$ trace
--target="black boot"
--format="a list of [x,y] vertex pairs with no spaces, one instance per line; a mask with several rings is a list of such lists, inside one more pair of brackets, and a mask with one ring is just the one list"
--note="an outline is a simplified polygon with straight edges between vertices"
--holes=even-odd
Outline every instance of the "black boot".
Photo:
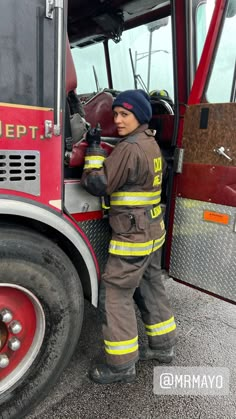
[[135,364],[126,369],[120,370],[111,369],[107,364],[96,364],[90,369],[89,373],[89,377],[95,382],[101,384],[109,384],[117,382],[129,383],[134,381],[136,377]]
[[158,363],[169,363],[173,360],[174,354],[174,347],[172,347],[168,349],[152,349],[148,346],[141,346],[139,349],[139,359],[142,360],[156,360],[160,362]]

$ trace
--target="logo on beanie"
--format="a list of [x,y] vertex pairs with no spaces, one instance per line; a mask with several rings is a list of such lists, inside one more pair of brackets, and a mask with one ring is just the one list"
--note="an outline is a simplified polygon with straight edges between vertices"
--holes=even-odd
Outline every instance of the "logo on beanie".
[[127,109],[133,109],[133,105],[130,104],[126,102],[123,102],[122,106]]

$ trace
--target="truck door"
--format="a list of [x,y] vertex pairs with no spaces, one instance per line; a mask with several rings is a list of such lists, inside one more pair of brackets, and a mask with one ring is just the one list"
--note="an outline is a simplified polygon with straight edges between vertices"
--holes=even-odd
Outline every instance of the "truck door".
[[[0,182],[0,417],[9,419],[26,417],[30,409],[43,398],[68,363],[77,343],[83,319],[83,293],[78,274],[72,261],[62,249],[73,236],[73,255],[77,236],[94,271],[94,281],[96,281],[96,272],[91,255],[84,240],[68,222],[60,216],[62,196],[62,146],[61,112],[63,101],[62,92],[64,91],[65,31],[67,19],[64,15],[67,1],[27,0],[0,0]],[[61,231],[68,236],[60,248],[55,229],[57,223],[57,232]],[[50,233],[46,235],[47,227]]]
[[169,272],[172,277],[223,298],[232,302],[236,302],[236,109],[235,96],[236,56],[235,52],[236,26],[235,2],[217,1],[216,5],[194,82],[192,88],[184,118],[184,125],[182,143],[178,154],[184,158],[178,161],[179,165],[178,172],[175,177],[175,195],[173,204],[174,210]]
[[0,61],[1,65],[0,82],[0,157],[1,164],[0,179],[0,195],[16,195],[26,199],[30,199],[55,208],[61,208],[62,183],[62,170],[61,109],[63,86],[63,48],[64,36],[63,25],[64,17],[63,2],[57,2],[54,11],[49,8],[55,3],[44,0],[22,0],[19,4],[18,0],[11,0],[7,2],[1,1],[1,5],[4,10],[0,15]]

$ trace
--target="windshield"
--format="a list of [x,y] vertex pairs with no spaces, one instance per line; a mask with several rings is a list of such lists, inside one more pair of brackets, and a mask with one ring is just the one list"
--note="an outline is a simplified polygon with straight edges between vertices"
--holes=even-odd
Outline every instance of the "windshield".
[[84,48],[75,48],[71,50],[74,63],[77,75],[77,82],[78,86],[77,90],[79,94],[82,94],[96,92],[108,87],[108,82],[107,78],[106,65],[104,51],[104,47],[102,43],[98,43]]
[[[123,32],[121,41],[117,44],[110,40],[108,45],[111,65],[113,88],[119,91],[136,88],[142,88],[150,92],[154,90],[166,90],[173,100],[174,94],[173,69],[172,36],[171,29],[171,17],[147,24]],[[78,84],[77,90],[79,94],[91,93],[100,91],[108,87],[106,66],[103,43],[99,43],[85,48],[76,48],[72,49],[72,54],[77,74]]]
[[[236,34],[236,1],[234,0],[228,2],[228,7],[218,46],[205,93],[205,97],[208,102],[215,103],[221,103],[235,101],[235,74],[236,52],[235,44]],[[207,0],[206,2],[199,5],[196,16],[198,62],[200,57],[212,14],[215,4],[215,0]]]
[[133,88],[143,88],[149,92],[153,90],[159,90],[164,89],[168,91],[169,95],[173,98],[174,94],[173,71],[172,37],[171,30],[171,18],[162,19],[160,29],[160,20],[147,25],[143,25],[139,27],[129,30],[123,33],[121,43],[115,44],[109,40],[109,50],[111,62],[113,85],[116,90],[123,90]]

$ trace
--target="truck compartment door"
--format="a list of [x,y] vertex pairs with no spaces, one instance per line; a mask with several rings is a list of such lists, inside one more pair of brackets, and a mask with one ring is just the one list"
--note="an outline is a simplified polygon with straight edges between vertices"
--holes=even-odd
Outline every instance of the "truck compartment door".
[[[207,37],[190,96],[189,103],[184,118],[184,125],[181,148],[184,154],[182,172],[175,175],[175,195],[173,198],[174,218],[170,255],[169,273],[172,277],[232,302],[236,302],[236,114],[235,91],[235,61],[236,15],[229,12],[230,2],[226,2],[219,0],[215,3],[218,8],[214,13]],[[221,15],[223,24],[218,23]]]
[[[187,110],[185,116],[183,140],[184,156],[183,172],[178,175],[178,182],[175,206],[174,222],[170,263],[170,275],[181,280],[230,300],[236,301],[236,166],[236,104],[231,102],[226,104],[203,104],[190,106]],[[219,152],[224,148],[225,155]]]

